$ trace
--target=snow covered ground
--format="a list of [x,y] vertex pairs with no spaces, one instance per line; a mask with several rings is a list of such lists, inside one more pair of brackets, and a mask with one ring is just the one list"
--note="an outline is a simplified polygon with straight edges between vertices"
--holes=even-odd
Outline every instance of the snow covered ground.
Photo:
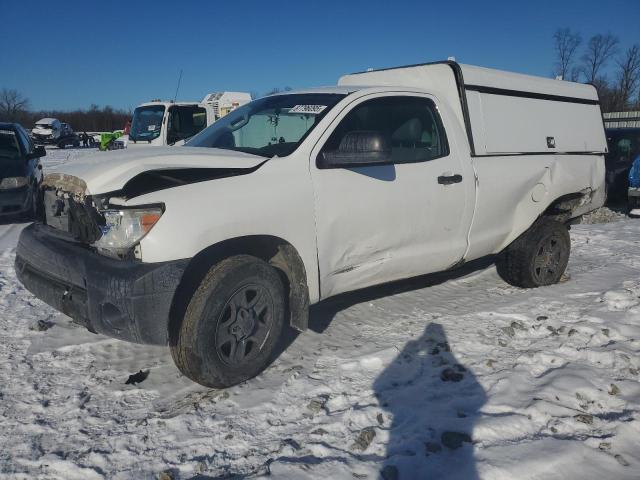
[[[21,225],[0,224],[0,478],[143,478],[306,478],[614,479],[640,478],[640,221],[623,219],[614,223],[576,226],[571,231],[573,250],[566,283],[546,288],[523,290],[505,285],[490,264],[479,262],[453,274],[439,275],[345,296],[312,309],[311,330],[298,336],[272,366],[258,378],[226,391],[207,390],[181,377],[165,348],[132,345],[87,332],[30,295],[16,280],[12,260]],[[47,166],[75,159],[79,151],[49,150]],[[147,378],[139,384],[125,384],[130,374],[150,370]]]

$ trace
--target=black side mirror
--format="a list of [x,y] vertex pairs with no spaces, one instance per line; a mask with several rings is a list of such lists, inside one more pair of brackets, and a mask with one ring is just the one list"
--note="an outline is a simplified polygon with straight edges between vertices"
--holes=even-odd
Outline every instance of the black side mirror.
[[33,152],[29,155],[29,159],[33,159],[38,158],[45,156],[46,156],[46,150],[44,146],[36,146]]
[[167,134],[167,144],[172,145],[181,140],[185,138],[178,132],[174,131],[168,131]]
[[349,132],[345,135],[336,151],[323,152],[319,155],[317,163],[318,168],[328,169],[329,168],[342,168],[392,164],[391,153],[391,145],[388,139],[382,133],[374,131],[354,131]]

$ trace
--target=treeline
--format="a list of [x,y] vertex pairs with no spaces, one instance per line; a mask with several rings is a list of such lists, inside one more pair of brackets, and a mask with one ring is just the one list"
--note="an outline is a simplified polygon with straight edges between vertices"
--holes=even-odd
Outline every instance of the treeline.
[[594,35],[587,42],[583,42],[581,34],[568,28],[561,28],[556,31],[553,37],[555,57],[553,76],[561,79],[592,84],[598,91],[603,112],[640,110],[640,45],[635,44],[627,48],[622,48],[619,39],[610,33]]
[[97,105],[91,105],[89,109],[84,110],[80,109],[69,111],[52,110],[46,111],[32,111],[29,107],[29,101],[17,91],[4,88],[0,92],[0,122],[14,122],[19,123],[28,129],[32,128],[37,121],[43,118],[56,118],[63,122],[67,123],[76,131],[111,131],[123,129],[125,125],[131,118],[132,112],[122,109],[115,109],[109,106],[105,106],[101,108]]
[[89,109],[85,110],[63,111],[43,111],[35,113],[31,112],[31,122],[26,125],[32,125],[38,120],[45,117],[56,118],[63,122],[69,123],[75,131],[111,131],[123,129],[126,123],[131,120],[132,112],[107,106],[100,108],[96,105],[92,105]]

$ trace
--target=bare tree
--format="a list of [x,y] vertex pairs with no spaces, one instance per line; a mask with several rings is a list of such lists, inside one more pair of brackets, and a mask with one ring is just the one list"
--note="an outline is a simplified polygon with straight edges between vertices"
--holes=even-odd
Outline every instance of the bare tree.
[[581,43],[581,35],[577,32],[573,32],[568,28],[557,29],[553,37],[555,50],[557,59],[554,75],[566,79],[572,75],[572,67],[578,48]]
[[29,100],[16,90],[4,88],[0,92],[0,118],[10,122],[16,121],[19,117],[27,111],[29,106]]
[[624,56],[617,62],[619,68],[618,72],[617,99],[617,104],[618,108],[625,109],[629,107],[634,95],[640,86],[640,46],[636,44],[627,50]]
[[619,39],[609,33],[605,35],[599,34],[590,38],[586,48],[586,52],[582,57],[582,70],[586,81],[595,85],[600,76],[601,71],[606,65],[618,52]]

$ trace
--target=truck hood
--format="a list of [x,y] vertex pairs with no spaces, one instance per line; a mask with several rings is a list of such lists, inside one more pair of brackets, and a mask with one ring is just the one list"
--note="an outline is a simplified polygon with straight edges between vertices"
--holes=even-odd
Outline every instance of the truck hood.
[[177,172],[191,171],[196,177],[202,172],[203,180],[215,178],[214,171],[239,171],[257,169],[267,158],[235,151],[197,147],[152,147],[144,149],[124,150],[105,153],[97,152],[84,158],[80,161],[49,168],[43,184],[72,191],[80,195],[93,195],[117,191],[123,188],[129,181],[146,172],[169,172],[173,170]]

